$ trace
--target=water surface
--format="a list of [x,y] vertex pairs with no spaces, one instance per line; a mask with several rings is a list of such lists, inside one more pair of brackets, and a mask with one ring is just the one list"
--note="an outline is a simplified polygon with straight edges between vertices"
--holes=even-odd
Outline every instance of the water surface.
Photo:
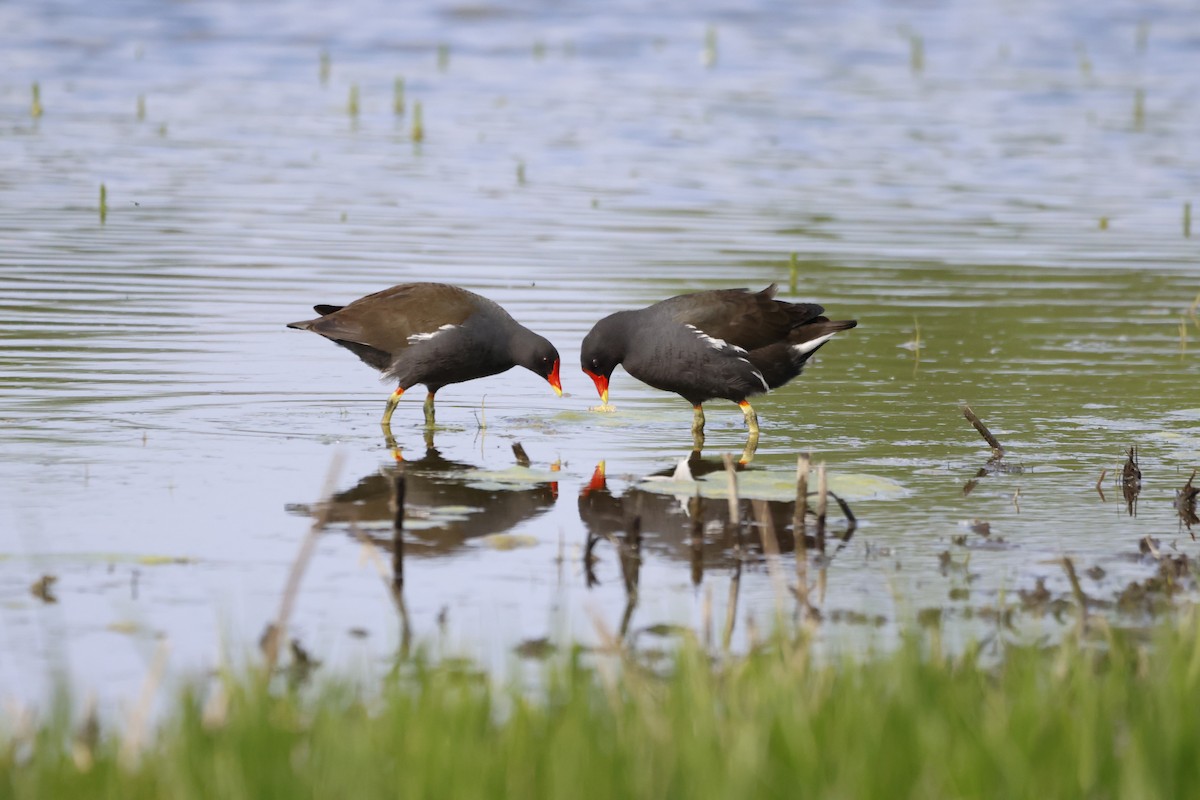
[[[5,71],[0,84],[0,510],[0,695],[40,697],[52,666],[110,699],[133,694],[157,640],[168,640],[175,671],[200,671],[252,646],[272,616],[335,452],[345,454],[336,489],[365,532],[387,546],[386,474],[395,464],[377,425],[389,388],[346,352],[283,324],[397,282],[440,279],[490,296],[563,352],[565,397],[523,370],[442,390],[432,448],[420,426],[420,399],[405,399],[394,420],[412,492],[404,590],[414,634],[502,671],[522,641],[600,640],[611,629],[648,648],[666,631],[722,625],[738,575],[734,648],[770,623],[778,598],[753,535],[743,558],[715,524],[696,551],[683,503],[644,482],[689,455],[689,408],[618,373],[611,388],[617,414],[596,416],[591,381],[575,370],[580,339],[600,316],[686,291],[770,284],[861,325],[833,341],[799,381],[756,402],[764,432],[752,469],[781,493],[804,450],[842,479],[860,527],[842,550],[811,566],[821,641],[858,648],[882,644],[931,607],[959,639],[993,631],[987,610],[1017,604],[1020,591],[1071,595],[1059,558],[1071,556],[1090,595],[1104,600],[1157,569],[1137,543],[1152,535],[1166,552],[1196,553],[1171,501],[1200,459],[1200,327],[1187,315],[1200,290],[1197,237],[1184,237],[1183,204],[1197,204],[1200,17],[1187,3],[949,4],[921,7],[865,2],[807,9],[784,4],[426,5],[418,10],[363,0],[324,10],[281,0],[259,4],[11,3],[0,9]],[[291,633],[328,663],[386,663],[401,637],[394,605],[345,515],[335,515],[306,574]],[[989,474],[963,495],[990,453],[957,410],[967,400],[1007,446],[1012,471]],[[708,463],[744,444],[741,413],[719,402],[709,409]],[[1145,485],[1132,517],[1111,479],[1130,444],[1139,444]],[[1051,613],[1022,612],[1015,635],[1035,639],[1060,627]],[[633,515],[641,519],[640,560],[620,548]],[[45,574],[56,576],[51,604],[29,590]],[[405,78],[405,113],[393,110],[393,81]],[[419,100],[426,138],[415,143],[410,124]],[[44,115],[30,116],[32,83],[39,83]],[[532,463],[522,475],[511,450],[519,441]],[[629,608],[627,586],[636,565],[638,604]],[[794,575],[794,553],[784,552],[780,573]],[[988,538],[963,522],[989,522]]]

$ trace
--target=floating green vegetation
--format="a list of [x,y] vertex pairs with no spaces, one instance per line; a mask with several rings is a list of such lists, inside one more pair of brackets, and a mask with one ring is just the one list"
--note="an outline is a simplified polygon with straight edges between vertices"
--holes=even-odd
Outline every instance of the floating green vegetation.
[[1143,130],[1145,125],[1145,90],[1139,87],[1135,92],[1134,98],[1133,119],[1133,126],[1135,130]]
[[146,116],[146,103],[144,94],[139,94],[137,98],[136,114],[138,121],[144,121]]
[[910,632],[893,652],[865,658],[823,656],[805,635],[769,637],[743,657],[715,656],[689,632],[681,632],[667,657],[639,657],[613,638],[605,639],[599,663],[583,650],[541,639],[512,682],[497,686],[464,660],[403,659],[380,686],[324,675],[320,661],[293,645],[291,683],[265,681],[259,669],[187,684],[167,702],[154,723],[147,711],[164,675],[160,656],[149,667],[145,702],[134,703],[128,717],[113,722],[60,696],[46,715],[13,706],[0,724],[0,784],[13,800],[53,797],[212,797],[239,800],[264,797],[558,797],[601,798],[856,797],[1184,797],[1200,782],[1200,730],[1184,712],[1200,687],[1200,636],[1191,613],[1149,638],[1096,624],[1054,646],[1001,645],[949,655],[941,645],[937,619],[926,618],[932,630]]
[[398,116],[402,116],[405,112],[405,80],[403,76],[399,76],[395,78],[393,85],[393,113]]
[[43,116],[44,110],[40,97],[40,87],[38,82],[33,82],[31,89],[31,104],[30,113],[32,118],[37,119]]
[[440,72],[444,72],[448,70],[450,59],[450,46],[446,43],[440,43],[437,48],[437,67]]
[[518,160],[516,168],[516,177],[518,185],[523,186],[526,184],[526,175],[525,164],[523,160]]
[[422,103],[416,100],[413,105],[413,116],[411,132],[411,137],[414,142],[422,142],[425,137],[425,133],[423,123],[423,114]]
[[347,111],[350,117],[358,117],[360,111],[359,92],[359,88],[357,84],[352,84],[349,90],[349,94],[347,106]]
[[[831,473],[828,478],[828,489],[848,500],[892,500],[905,497],[910,493],[902,484],[888,478],[864,473]],[[785,502],[797,499],[797,484],[794,472],[777,472],[762,470],[746,470],[737,473],[737,493],[740,498]],[[690,496],[698,495],[705,498],[728,498],[730,494],[729,479],[725,472],[715,471],[694,479],[687,477],[666,477],[647,479],[638,484],[638,489],[659,494]]]
[[107,193],[105,184],[101,182],[99,189],[99,218],[101,224],[105,224],[107,215]]
[[1109,217],[1104,215],[1099,217],[1098,224],[1098,228],[1101,230],[1108,230],[1109,226]]
[[321,85],[327,85],[329,81],[331,73],[331,58],[328,50],[322,50],[319,57],[319,80]]
[[789,258],[789,293],[794,295],[797,291],[799,267],[797,252],[791,252]]
[[1190,238],[1191,234],[1192,207],[1190,202],[1185,202],[1183,206],[1183,234],[1185,238]]
[[536,40],[533,45],[532,50],[533,58],[538,61],[544,60],[546,53],[546,44],[541,40]]

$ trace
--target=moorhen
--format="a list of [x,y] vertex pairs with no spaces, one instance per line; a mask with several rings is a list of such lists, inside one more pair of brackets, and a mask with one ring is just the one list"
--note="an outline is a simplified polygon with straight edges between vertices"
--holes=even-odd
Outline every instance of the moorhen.
[[546,379],[560,397],[562,392],[559,374],[560,361],[558,352],[550,342],[516,322],[500,305],[479,295],[451,285],[435,283],[410,283],[398,285],[358,299],[345,306],[317,305],[313,309],[322,316],[315,319],[291,323],[286,327],[313,331],[354,353],[365,363],[397,381],[399,385],[387,402],[381,423],[388,430],[393,411],[406,389],[422,383],[429,389],[424,408],[426,425],[434,425],[434,394],[445,385],[497,374],[519,365]]
[[708,291],[672,297],[642,309],[619,311],[597,322],[582,342],[581,359],[582,370],[592,378],[607,411],[609,377],[620,363],[630,375],[653,387],[677,393],[694,405],[693,433],[698,450],[703,441],[704,415],[701,403],[714,398],[730,399],[742,408],[752,439],[758,437],[757,415],[746,398],[780,387],[799,375],[806,361],[837,332],[855,327],[857,320],[832,321],[825,317],[823,306],[811,303],[792,303],[774,299],[777,289],[775,283],[754,294],[745,289]]

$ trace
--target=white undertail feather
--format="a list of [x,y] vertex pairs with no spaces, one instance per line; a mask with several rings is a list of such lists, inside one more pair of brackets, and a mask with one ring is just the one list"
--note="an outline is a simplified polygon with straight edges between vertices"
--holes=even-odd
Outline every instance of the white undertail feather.
[[836,333],[836,331],[797,345],[793,345],[789,348],[797,355],[802,355],[811,352],[819,347],[832,338]]

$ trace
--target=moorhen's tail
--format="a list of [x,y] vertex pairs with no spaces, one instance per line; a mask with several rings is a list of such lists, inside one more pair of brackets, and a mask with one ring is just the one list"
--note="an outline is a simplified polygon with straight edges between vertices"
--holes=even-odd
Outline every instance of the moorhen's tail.
[[[321,304],[313,306],[314,310],[323,317],[327,316],[343,309],[344,306]],[[286,327],[303,330],[310,330],[314,324],[320,321],[320,318],[316,319],[288,323]]]
[[786,339],[749,352],[748,357],[752,365],[759,370],[770,389],[779,388],[800,374],[805,364],[817,350],[838,332],[856,327],[857,320],[832,321],[820,316],[791,330]]

